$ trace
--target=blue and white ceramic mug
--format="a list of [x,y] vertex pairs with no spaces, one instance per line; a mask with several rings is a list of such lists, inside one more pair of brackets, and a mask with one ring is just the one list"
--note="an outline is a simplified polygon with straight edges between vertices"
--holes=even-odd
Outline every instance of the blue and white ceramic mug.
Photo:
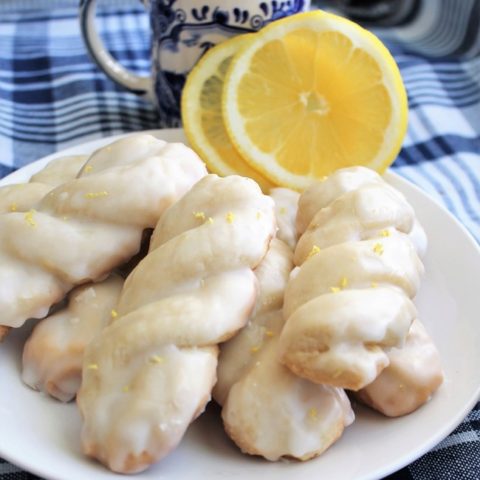
[[96,30],[94,21],[96,0],[80,0],[80,18],[82,34],[90,54],[101,69],[114,81],[134,93],[145,96],[155,102],[159,111],[161,127],[180,127],[180,101],[181,93],[187,74],[208,48],[235,35],[257,31],[265,25],[277,19],[309,9],[310,0],[143,0],[150,13],[152,64],[151,77],[140,77],[122,67],[105,48]]

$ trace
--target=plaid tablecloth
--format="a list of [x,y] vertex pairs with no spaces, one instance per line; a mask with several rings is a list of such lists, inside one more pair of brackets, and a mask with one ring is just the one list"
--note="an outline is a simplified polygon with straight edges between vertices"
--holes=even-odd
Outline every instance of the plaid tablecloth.
[[[399,64],[408,93],[410,110],[409,129],[401,152],[393,167],[396,172],[410,180],[447,208],[480,240],[480,0],[418,0],[362,2],[371,6],[366,10],[360,1],[338,0],[327,4],[372,27],[386,42]],[[89,59],[80,35],[77,19],[77,3],[72,0],[0,0],[0,177],[47,154],[89,140],[114,134],[157,127],[157,116],[151,105],[114,85]],[[389,478],[394,479],[436,480],[445,479],[465,480],[480,479],[480,403],[455,431],[429,453]],[[148,20],[141,5],[125,0],[102,0],[98,20],[100,32],[111,51],[126,67],[144,74],[149,71]],[[0,480],[31,479],[35,477],[0,459]]]

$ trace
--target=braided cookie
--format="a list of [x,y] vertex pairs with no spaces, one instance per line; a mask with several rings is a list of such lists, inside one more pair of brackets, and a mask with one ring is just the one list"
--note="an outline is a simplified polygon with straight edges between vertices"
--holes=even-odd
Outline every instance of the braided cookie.
[[402,347],[412,322],[416,317],[416,310],[411,300],[418,290],[423,267],[410,237],[415,221],[414,211],[401,194],[385,183],[378,175],[363,168],[339,170],[323,182],[314,185],[300,197],[297,227],[302,234],[295,251],[294,260],[298,267],[285,292],[284,314],[287,321],[280,340],[280,360],[295,373],[312,381],[354,390],[358,390],[372,382],[389,363],[388,348]]
[[84,350],[98,332],[104,328],[115,314],[114,308],[118,300],[123,283],[121,277],[114,275],[97,284],[91,283],[77,287],[69,295],[68,305],[63,309],[41,321],[34,329],[25,345],[23,355],[23,367],[22,378],[25,383],[34,389],[46,392],[61,401],[66,402],[74,398],[80,385]]
[[[0,188],[0,214],[1,214],[13,211],[26,211],[50,191],[49,187],[40,183],[33,183],[31,184],[17,184],[7,185]],[[0,325],[0,343],[3,341],[10,331],[10,327]]]
[[0,323],[5,326],[20,327],[29,317],[40,318],[75,285],[103,278],[115,267],[124,263],[139,250],[143,229],[153,227],[164,210],[184,194],[193,184],[206,174],[204,165],[193,151],[181,144],[169,144],[144,133],[127,137],[99,150],[92,155],[77,178],[54,189],[38,203],[36,209],[25,213],[13,212],[0,215]]
[[[39,183],[31,183],[27,184],[13,184],[4,186],[0,188],[0,214],[17,211],[24,212],[28,210],[47,194],[51,190],[50,186]],[[10,330],[10,327],[0,325],[0,341],[1,343],[8,334]]]
[[273,461],[285,456],[305,460],[320,454],[339,438],[345,426],[350,424],[354,417],[349,400],[342,389],[312,383],[295,375],[278,362],[278,338],[283,326],[282,306],[284,290],[293,264],[291,250],[280,240],[274,239],[265,258],[255,272],[259,283],[259,292],[255,314],[247,325],[239,334],[222,346],[218,371],[218,381],[214,391],[214,397],[222,406],[222,416],[226,432],[245,453],[262,456]]
[[405,344],[402,348],[394,348],[388,352],[389,364],[375,380],[364,388],[356,393],[356,397],[371,407],[387,416],[395,417],[407,414],[412,412],[428,401],[443,382],[443,374],[439,354],[432,340],[419,320],[414,320],[408,334]]
[[[378,227],[388,228],[395,222],[394,228],[408,235],[421,259],[425,255],[427,244],[427,239],[423,229],[403,194],[385,182],[381,176],[373,170],[363,167],[352,167],[338,170],[324,181],[308,189],[300,196],[298,212],[296,221],[298,234],[302,236],[300,244],[308,244],[304,247],[300,246],[296,255],[302,255],[301,259],[296,257],[295,261],[298,266],[304,257],[311,253],[307,249],[312,240],[312,236],[317,237],[323,236],[324,242],[330,237],[325,246],[346,241],[354,241],[378,237]],[[322,229],[308,228],[317,214],[322,218],[326,218],[325,212],[320,215],[319,211],[330,206],[335,202],[335,209],[343,209],[341,221],[331,222],[327,225],[322,225]],[[357,212],[347,212],[350,206],[357,208]],[[345,194],[349,194],[342,201],[334,202]],[[354,193],[361,188],[360,196]],[[357,222],[366,221],[362,226]],[[322,240],[314,237],[313,241]],[[372,188],[361,189],[368,186]],[[324,227],[329,227],[327,232]]]
[[[56,159],[51,162],[42,170],[32,176],[29,183],[13,184],[4,186],[0,188],[0,214],[10,212],[26,212],[36,205],[52,188],[74,178],[89,157],[80,155],[78,156],[69,156]],[[0,325],[0,342],[4,339],[10,329],[9,327]]]
[[[439,353],[433,341],[420,321],[416,318],[412,323],[403,348],[393,348],[388,351],[389,364],[374,381],[359,391],[354,393],[356,398],[372,408],[389,417],[397,417],[411,413],[430,400],[433,395],[443,382],[444,377]],[[423,258],[426,252],[427,240],[425,233],[419,222],[415,221],[412,231],[409,235],[420,257]]]
[[[24,347],[22,378],[25,383],[34,389],[45,392],[63,402],[68,402],[74,398],[80,385],[84,349],[96,334],[108,324],[113,314],[124,280],[117,275],[113,275],[101,283],[88,283],[71,290],[67,306],[47,317],[34,328]],[[30,192],[32,187],[40,186],[48,190],[74,178],[87,160],[87,156],[61,157],[52,161],[42,170],[33,176],[28,184],[18,185],[18,212],[25,203],[25,197],[21,196],[22,190]],[[25,206],[28,211],[35,203]],[[0,209],[2,191],[0,188]]]
[[165,212],[154,231],[149,252],[127,279],[117,307],[118,317],[87,348],[84,363],[82,384],[77,399],[84,421],[82,441],[85,454],[98,459],[114,471],[125,473],[138,472],[167,455],[181,440],[188,426],[204,409],[216,379],[218,343],[226,340],[245,324],[255,303],[256,279],[252,270],[260,263],[275,232],[274,204],[252,180],[236,176],[224,178],[210,175],[200,181],[177,203]]

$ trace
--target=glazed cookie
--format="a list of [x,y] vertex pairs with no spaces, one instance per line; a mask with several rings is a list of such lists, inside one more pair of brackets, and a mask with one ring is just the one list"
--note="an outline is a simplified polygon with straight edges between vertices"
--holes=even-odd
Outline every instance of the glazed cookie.
[[153,227],[164,210],[177,200],[207,173],[203,163],[192,150],[181,144],[170,144],[146,134],[135,134],[94,152],[77,178],[58,186],[40,200],[35,208],[25,212],[10,212],[0,216],[0,305],[3,326],[20,327],[27,318],[40,318],[45,316],[52,305],[60,300],[73,286],[104,278],[114,268],[126,262],[139,250],[144,229]]
[[300,197],[297,226],[301,236],[295,250],[294,261],[299,268],[293,274],[285,293],[284,314],[287,322],[280,338],[280,360],[296,374],[317,383],[358,390],[372,382],[389,363],[388,349],[403,346],[411,324],[417,314],[411,299],[416,295],[424,269],[410,236],[416,222],[414,212],[403,196],[389,185],[376,173],[361,167],[338,170],[324,181],[313,185]]
[[22,378],[25,383],[34,389],[45,392],[63,402],[68,402],[74,398],[80,385],[84,350],[90,342],[110,321],[116,314],[115,308],[123,285],[123,279],[115,274],[100,283],[90,283],[76,288],[69,293],[67,306],[37,324],[25,345],[23,353],[23,365]]
[[85,454],[98,459],[113,471],[125,473],[139,472],[163,458],[179,444],[188,426],[203,410],[216,380],[218,343],[227,340],[246,323],[255,304],[257,285],[253,270],[262,260],[276,230],[273,201],[263,194],[256,183],[243,177],[231,176],[225,178],[209,175],[200,181],[178,202],[164,213],[153,233],[149,252],[127,279],[117,307],[118,317],[87,348],[84,362],[82,384],[77,399],[83,418],[82,443]]
[[388,352],[389,364],[375,380],[357,393],[356,397],[371,407],[387,416],[395,417],[411,413],[427,402],[443,382],[443,373],[439,353],[433,341],[428,334],[425,328],[419,320],[414,320],[403,348],[394,348]]
[[259,283],[259,294],[255,314],[241,332],[221,347],[218,371],[218,381],[214,390],[214,397],[222,406],[222,417],[226,431],[243,452],[254,455],[260,455],[272,461],[285,457],[306,460],[320,454],[340,437],[345,427],[353,421],[354,415],[345,392],[341,389],[324,385],[318,385],[295,375],[278,362],[278,339],[284,323],[281,309],[285,287],[293,264],[291,250],[282,241],[274,239],[267,255],[255,272]]
[[[28,183],[12,184],[0,187],[0,214],[11,212],[26,212],[33,208],[41,199],[55,187],[74,178],[78,173],[83,164],[87,161],[88,157],[83,155],[76,156],[65,156],[54,160],[32,177]],[[5,338],[9,331],[10,327],[0,325],[0,342]]]

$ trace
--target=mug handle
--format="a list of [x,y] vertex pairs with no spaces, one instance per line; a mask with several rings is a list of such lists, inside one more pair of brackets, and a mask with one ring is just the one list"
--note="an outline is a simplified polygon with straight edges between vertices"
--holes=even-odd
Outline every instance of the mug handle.
[[90,55],[101,70],[113,81],[133,93],[143,96],[152,101],[154,100],[151,80],[149,76],[141,76],[129,71],[117,62],[107,50],[96,29],[95,22],[96,0],[81,0],[79,8],[80,29],[88,51]]

